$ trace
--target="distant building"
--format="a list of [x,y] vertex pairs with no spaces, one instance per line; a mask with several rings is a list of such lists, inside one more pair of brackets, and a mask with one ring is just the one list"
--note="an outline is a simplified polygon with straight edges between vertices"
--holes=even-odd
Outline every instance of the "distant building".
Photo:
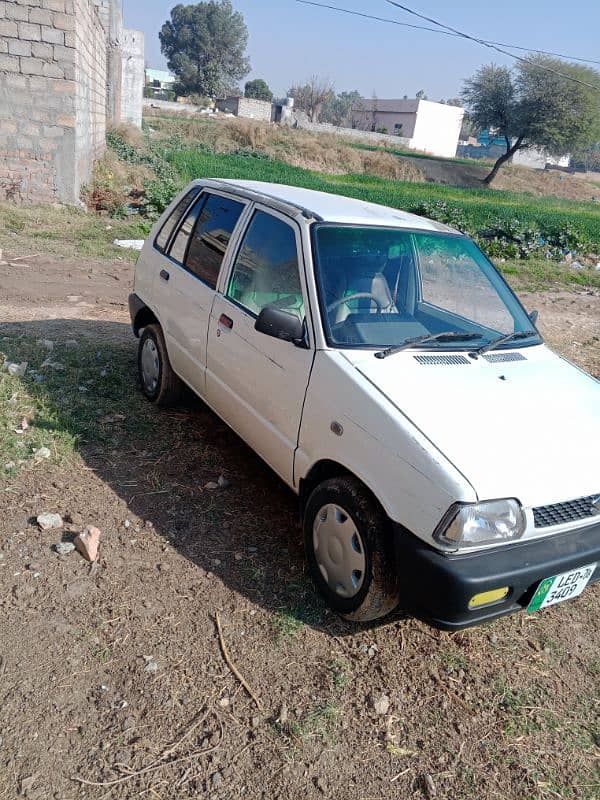
[[[507,151],[506,137],[498,136],[496,132],[488,130],[483,130],[479,134],[475,143],[471,142],[458,147],[458,155],[475,159],[481,159],[496,160]],[[544,169],[548,167],[558,167],[564,169],[570,167],[571,155],[557,157],[550,156],[541,148],[529,147],[518,150],[511,159],[511,164],[536,169]]]
[[352,127],[367,131],[391,134],[408,139],[408,148],[443,157],[455,157],[464,115],[464,108],[420,99],[382,99],[374,98],[361,100],[352,107],[350,123]]
[[166,99],[167,92],[172,92],[177,79],[174,75],[165,70],[145,68],[145,96],[153,96],[159,99]]
[[225,98],[216,100],[216,109],[220,112],[232,114],[239,117],[271,122],[272,114],[273,107],[271,102],[237,96],[232,96]]

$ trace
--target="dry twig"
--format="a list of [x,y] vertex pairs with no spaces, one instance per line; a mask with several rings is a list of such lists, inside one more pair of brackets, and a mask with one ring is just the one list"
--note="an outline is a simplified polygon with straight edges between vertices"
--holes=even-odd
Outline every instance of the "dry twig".
[[238,680],[253,700],[261,714],[263,711],[262,706],[257,696],[243,676],[235,666],[231,659],[226,645],[224,640],[219,613],[216,611],[215,619],[220,645],[225,661],[227,665],[233,674]]

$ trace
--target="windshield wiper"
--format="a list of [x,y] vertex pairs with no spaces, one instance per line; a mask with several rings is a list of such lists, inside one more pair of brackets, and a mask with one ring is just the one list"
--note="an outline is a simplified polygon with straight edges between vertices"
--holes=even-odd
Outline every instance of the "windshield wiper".
[[482,335],[474,333],[464,333],[449,331],[436,334],[432,334],[424,335],[405,340],[404,342],[396,346],[389,347],[381,351],[375,352],[375,357],[381,359],[385,358],[412,346],[431,341],[451,341],[455,340],[466,341],[483,338]]
[[481,355],[494,349],[502,344],[539,335],[534,329],[529,331],[523,331],[501,336],[491,341],[479,348],[473,351],[476,355]]

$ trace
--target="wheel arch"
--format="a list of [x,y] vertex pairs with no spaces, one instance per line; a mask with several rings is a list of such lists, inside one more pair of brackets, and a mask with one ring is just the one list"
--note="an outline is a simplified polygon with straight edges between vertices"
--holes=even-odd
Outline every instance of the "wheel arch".
[[347,467],[340,463],[330,459],[321,459],[312,465],[306,476],[300,479],[299,488],[300,518],[303,519],[308,499],[315,488],[324,481],[335,478],[342,477],[349,477],[353,478],[360,483],[363,488],[368,492],[387,515],[387,513],[380,500],[369,486],[365,483],[363,479]]
[[160,325],[160,321],[152,310],[147,306],[143,304],[137,311],[133,320],[132,325],[135,336],[139,338],[140,332],[143,328],[151,324],[156,324]]

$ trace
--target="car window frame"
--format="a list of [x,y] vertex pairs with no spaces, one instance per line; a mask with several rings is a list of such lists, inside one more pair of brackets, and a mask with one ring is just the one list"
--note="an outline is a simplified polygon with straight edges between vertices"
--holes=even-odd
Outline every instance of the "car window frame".
[[256,212],[261,211],[289,225],[295,233],[298,262],[298,270],[304,306],[304,323],[306,332],[307,346],[311,348],[316,336],[314,329],[308,284],[307,261],[301,227],[299,223],[293,216],[272,207],[262,202],[253,201],[248,209],[243,226],[237,234],[233,249],[230,254],[228,267],[226,273],[222,272],[221,281],[218,290],[222,298],[253,320],[257,320],[259,316],[227,294],[235,266],[248,230]]
[[[177,198],[172,205],[170,212],[165,217],[153,239],[153,248],[163,256],[167,256],[175,236],[178,232],[184,220],[189,212],[198,200],[203,191],[203,186],[194,186]],[[166,246],[162,249],[158,243],[158,239],[167,224],[182,201],[191,195],[195,195],[190,200],[180,219],[171,232],[167,240]]]
[[[188,208],[187,213],[183,215],[177,228],[173,233],[169,245],[169,252],[162,253],[171,263],[183,270],[212,292],[218,291],[224,269],[228,269],[232,246],[237,242],[237,233],[240,227],[244,222],[251,201],[247,198],[235,196],[211,187],[202,187],[198,197]],[[216,195],[228,200],[241,204],[243,207],[239,217],[231,233],[230,239],[222,260],[214,287],[211,286],[185,264],[192,239],[195,233],[202,209],[211,195]],[[198,206],[199,211],[187,242],[183,262],[178,261],[170,255],[170,250],[187,217]]]

